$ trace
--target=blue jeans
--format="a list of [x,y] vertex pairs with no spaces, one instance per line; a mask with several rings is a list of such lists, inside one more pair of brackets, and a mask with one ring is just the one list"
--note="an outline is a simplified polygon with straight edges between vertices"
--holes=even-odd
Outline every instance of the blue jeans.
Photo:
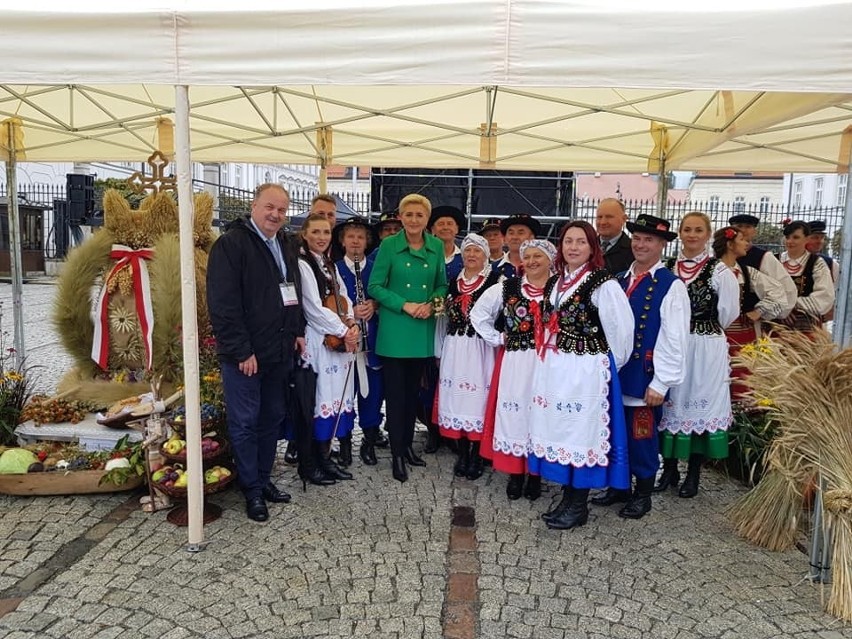
[[240,372],[237,364],[221,361],[221,369],[227,413],[228,433],[236,466],[239,486],[247,499],[260,497],[263,488],[269,481],[276,454],[276,445],[285,415],[285,394],[288,366],[283,363],[259,365],[258,373],[249,377]]

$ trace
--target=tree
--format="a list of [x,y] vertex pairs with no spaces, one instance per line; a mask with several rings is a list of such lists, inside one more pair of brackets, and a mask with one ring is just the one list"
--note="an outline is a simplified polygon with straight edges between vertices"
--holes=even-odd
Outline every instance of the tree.
[[753,243],[754,244],[772,252],[779,252],[783,250],[784,245],[782,228],[779,225],[766,222],[760,222],[757,227],[757,231]]

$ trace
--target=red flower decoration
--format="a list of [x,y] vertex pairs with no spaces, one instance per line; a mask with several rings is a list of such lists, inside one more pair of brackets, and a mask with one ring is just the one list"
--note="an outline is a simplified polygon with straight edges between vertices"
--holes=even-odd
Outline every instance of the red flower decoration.
[[792,221],[792,218],[788,217],[786,218],[785,218],[781,221],[781,225],[785,227],[785,226],[789,225]]
[[530,328],[530,324],[528,321],[524,321],[520,323],[519,327],[520,331],[525,332],[529,330]]
[[733,240],[736,236],[737,235],[737,231],[731,228],[727,228],[729,229],[725,229],[724,234],[725,238],[729,240]]

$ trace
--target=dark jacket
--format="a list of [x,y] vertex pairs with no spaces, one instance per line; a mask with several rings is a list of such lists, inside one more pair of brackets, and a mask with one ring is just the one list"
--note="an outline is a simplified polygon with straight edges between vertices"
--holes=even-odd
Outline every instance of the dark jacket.
[[605,267],[612,275],[616,275],[629,269],[634,259],[631,246],[631,238],[624,232],[622,232],[616,244],[609,249],[604,255]]
[[214,244],[210,253],[207,270],[207,304],[219,356],[223,359],[237,363],[255,355],[259,365],[283,362],[292,363],[295,337],[304,336],[305,322],[301,304],[302,297],[300,276],[295,254],[281,233],[278,238],[287,271],[287,280],[295,284],[299,304],[284,307],[280,286],[280,272],[272,254],[247,219],[238,219],[229,225],[227,231]]

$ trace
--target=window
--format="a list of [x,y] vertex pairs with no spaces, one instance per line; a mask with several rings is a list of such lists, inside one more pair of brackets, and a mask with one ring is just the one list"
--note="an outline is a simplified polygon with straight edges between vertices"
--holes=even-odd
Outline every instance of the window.
[[759,203],[759,212],[764,214],[769,212],[769,208],[770,198],[767,196],[761,196]]
[[819,208],[823,206],[824,178],[820,177],[815,179],[814,186],[814,207]]
[[745,212],[745,196],[737,196],[734,200],[733,213],[741,213]]
[[841,207],[845,207],[846,203],[848,180],[848,174],[843,174],[838,176],[837,197],[836,206]]
[[720,197],[717,195],[711,195],[709,201],[709,210],[716,213],[719,209],[719,205]]
[[235,170],[235,186],[242,186],[242,165],[238,164],[234,166]]
[[272,176],[270,172],[266,171],[264,174],[264,182],[267,183],[271,183],[272,181]]
[[801,180],[797,180],[793,186],[793,205],[795,209],[800,209],[802,205],[802,190],[803,186]]

